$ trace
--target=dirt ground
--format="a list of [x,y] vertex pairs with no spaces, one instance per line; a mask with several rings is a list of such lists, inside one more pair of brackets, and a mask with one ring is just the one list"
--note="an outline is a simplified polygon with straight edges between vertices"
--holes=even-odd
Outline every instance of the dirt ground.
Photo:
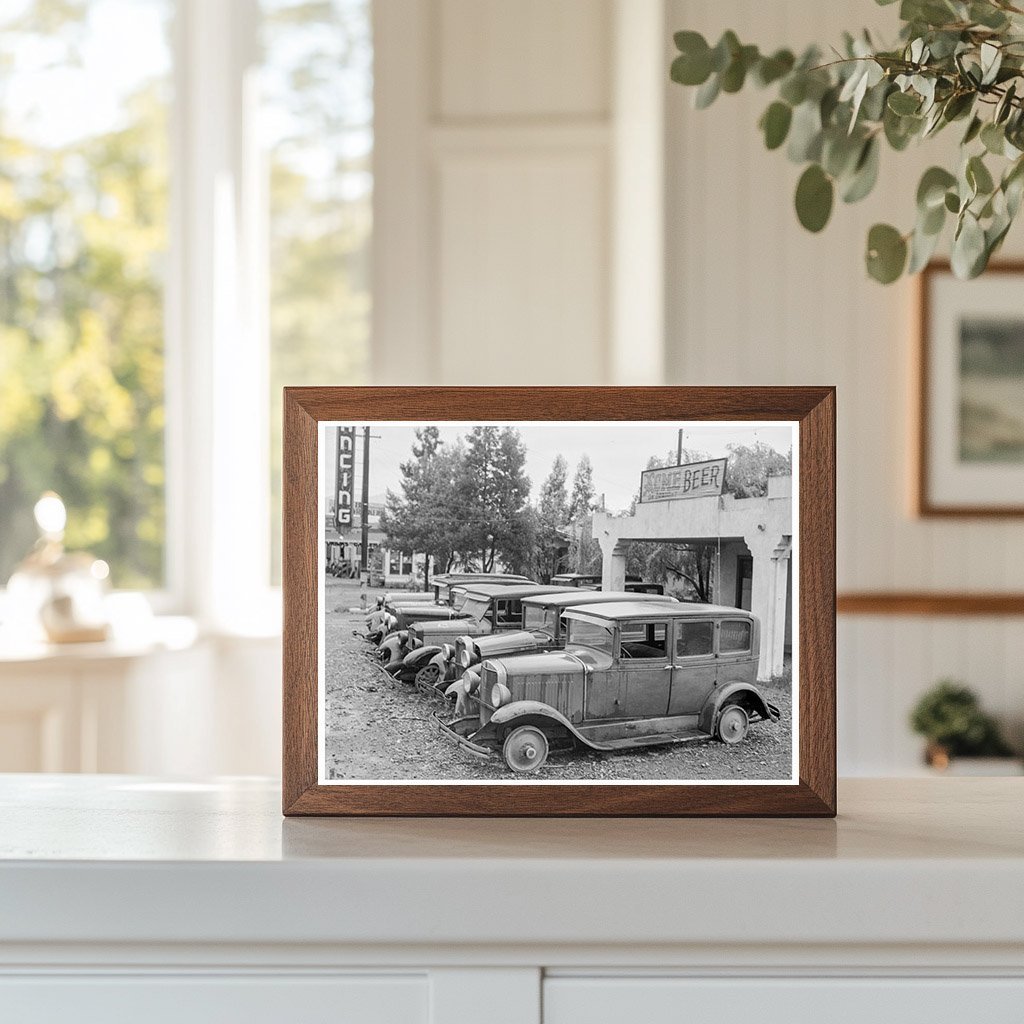
[[[412,686],[393,680],[371,660],[372,646],[352,634],[363,628],[364,614],[348,610],[360,604],[359,584],[328,577],[326,587],[325,672],[327,774],[330,779],[506,780],[516,778],[498,756],[484,761],[447,740],[438,730],[432,712],[445,710],[445,701],[424,697]],[[719,780],[788,779],[791,773],[792,697],[790,683],[762,684],[762,693],[782,709],[779,723],[755,722],[743,743],[733,747],[711,739],[607,754],[590,750],[555,751],[535,778],[550,780]],[[367,604],[372,606],[379,591],[368,591]]]

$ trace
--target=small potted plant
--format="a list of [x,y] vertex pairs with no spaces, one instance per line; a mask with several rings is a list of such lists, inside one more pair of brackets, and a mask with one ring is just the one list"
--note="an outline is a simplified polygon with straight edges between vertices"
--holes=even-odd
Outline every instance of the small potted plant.
[[[911,714],[910,723],[914,731],[926,738],[925,762],[933,768],[942,771],[949,770],[955,759],[1005,759],[997,767],[1002,769],[1001,774],[1019,774],[1019,766],[1010,747],[1003,738],[995,719],[982,709],[975,693],[969,688],[951,680],[943,680],[923,695]],[[991,768],[975,760],[972,774],[978,774],[978,767]],[[1013,765],[1007,759],[1013,759]]]

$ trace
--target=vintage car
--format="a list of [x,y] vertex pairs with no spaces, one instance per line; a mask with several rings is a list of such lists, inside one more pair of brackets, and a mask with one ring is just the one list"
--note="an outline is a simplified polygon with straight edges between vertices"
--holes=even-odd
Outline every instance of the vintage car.
[[760,623],[750,612],[721,606],[628,601],[566,609],[567,633],[565,650],[490,659],[481,663],[479,688],[473,702],[478,712],[447,723],[437,716],[443,734],[480,757],[500,752],[510,770],[530,774],[542,768],[552,744],[583,745],[603,752],[677,742],[711,736],[731,745],[743,741],[752,722],[779,720],[779,708],[765,700],[756,685]]
[[468,586],[459,614],[464,618],[448,621],[418,621],[393,636],[386,636],[378,649],[380,661],[395,677],[408,682],[415,681],[416,675],[435,655],[443,654],[446,645],[452,649],[457,638],[464,634],[479,636],[521,629],[522,621],[521,599],[526,596],[566,592],[571,588],[543,586],[531,583],[515,586],[487,583]]
[[528,577],[515,574],[493,573],[458,572],[434,575],[431,580],[435,603],[442,604],[451,604],[451,589],[462,584],[487,583],[512,586],[533,583]]
[[595,591],[570,589],[564,592],[522,598],[522,629],[514,632],[478,637],[460,635],[449,655],[439,654],[430,660],[436,671],[431,672],[428,664],[415,679],[418,684],[445,685],[445,695],[450,698],[474,694],[479,683],[478,665],[486,659],[562,648],[565,641],[565,611],[569,608],[634,600],[640,602],[678,603],[676,598],[657,595],[636,595],[623,591]]
[[[600,590],[602,581],[601,574],[564,573],[551,577],[551,584],[571,586],[586,590]],[[624,585],[625,593],[664,594],[664,585],[656,583],[642,581],[638,576],[626,576]]]
[[380,610],[390,603],[427,602],[435,602],[435,597],[432,590],[422,591],[402,590],[400,591],[391,591],[377,597],[375,607]]
[[469,617],[446,605],[441,606],[424,602],[396,603],[383,610],[384,614],[376,626],[368,628],[365,638],[378,646],[394,635],[405,632],[410,624],[415,621],[447,621],[455,619],[465,619]]

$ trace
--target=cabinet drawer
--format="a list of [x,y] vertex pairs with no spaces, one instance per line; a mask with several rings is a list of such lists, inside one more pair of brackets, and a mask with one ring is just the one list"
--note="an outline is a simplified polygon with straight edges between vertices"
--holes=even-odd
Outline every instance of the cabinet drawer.
[[614,977],[547,977],[544,987],[544,1024],[619,1024],[630,1019],[650,1024],[693,1024],[705,1021],[749,1020],[762,1024],[789,1024],[802,1020],[823,1024],[959,1024],[971,1020],[984,1020],[986,1024],[1020,1024],[1024,1017],[1024,979],[978,978],[947,979],[753,978]]
[[29,1024],[51,1024],[60,1020],[84,1024],[120,1024],[131,1020],[152,1024],[318,1024],[426,1024],[428,1017],[428,983],[425,975],[335,975],[324,977],[293,975],[258,976],[254,975],[141,975],[53,976],[49,974],[26,977],[0,977],[0,1020]]

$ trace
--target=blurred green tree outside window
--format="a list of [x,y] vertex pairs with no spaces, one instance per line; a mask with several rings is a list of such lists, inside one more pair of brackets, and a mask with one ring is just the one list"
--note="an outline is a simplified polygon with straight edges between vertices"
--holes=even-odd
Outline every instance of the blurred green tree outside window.
[[36,538],[31,510],[42,490],[57,489],[69,507],[68,546],[89,549],[109,563],[116,587],[158,588],[164,580],[164,356],[162,271],[167,246],[168,130],[171,85],[170,0],[6,0],[0,10],[0,586]]
[[370,251],[372,202],[373,62],[370,0],[263,0],[262,130],[270,165],[269,202],[271,505],[271,564],[274,583],[279,581],[281,513],[281,388],[286,385],[363,384],[367,376],[371,302]]

